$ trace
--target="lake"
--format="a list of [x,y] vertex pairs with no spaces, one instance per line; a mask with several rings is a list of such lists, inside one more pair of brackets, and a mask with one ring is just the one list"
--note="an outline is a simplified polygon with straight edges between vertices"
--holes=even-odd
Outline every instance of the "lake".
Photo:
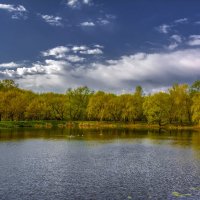
[[27,129],[21,129],[3,130],[0,130],[0,200],[48,200],[79,199],[104,200],[111,199],[115,200],[128,199],[140,200],[145,199],[200,199],[200,132],[190,131],[143,130],[117,129]]

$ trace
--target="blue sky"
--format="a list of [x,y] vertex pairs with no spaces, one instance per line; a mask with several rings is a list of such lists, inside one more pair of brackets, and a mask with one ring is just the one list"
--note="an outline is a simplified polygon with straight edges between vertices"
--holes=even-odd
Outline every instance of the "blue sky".
[[120,0],[58,0],[2,0],[0,3],[0,22],[1,26],[0,37],[0,79],[10,78],[15,79],[20,86],[27,89],[31,89],[35,91],[48,91],[63,92],[68,88],[73,88],[86,85],[95,90],[102,90],[120,93],[126,91],[133,91],[136,85],[142,85],[145,91],[150,91],[164,90],[175,82],[181,82],[191,83],[195,80],[200,78],[200,0],[150,0],[128,0],[124,1]]

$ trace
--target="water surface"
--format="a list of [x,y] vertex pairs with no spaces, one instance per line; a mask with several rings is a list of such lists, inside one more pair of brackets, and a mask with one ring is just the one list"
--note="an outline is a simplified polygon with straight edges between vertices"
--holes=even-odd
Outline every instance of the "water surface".
[[14,129],[12,130],[0,130],[0,199],[4,200],[14,200],[34,199],[39,200],[54,199],[58,200],[65,199],[138,199],[200,199],[200,133],[189,131],[159,131],[116,129],[98,129],[94,130],[60,129]]

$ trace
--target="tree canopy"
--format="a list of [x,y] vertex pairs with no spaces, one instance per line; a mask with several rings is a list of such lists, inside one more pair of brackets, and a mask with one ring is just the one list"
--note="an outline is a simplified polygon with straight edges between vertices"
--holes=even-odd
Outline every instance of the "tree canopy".
[[68,89],[65,94],[47,93],[38,94],[31,91],[20,89],[16,83],[12,80],[0,80],[0,120],[82,120],[130,122],[134,123],[139,121],[162,125],[167,123],[172,124],[194,123],[197,124],[200,122],[200,81],[196,81],[190,86],[186,84],[174,84],[168,91],[145,95],[141,86],[135,87],[135,91],[136,92],[118,95],[101,91],[94,92],[87,87],[86,86],[73,89]]

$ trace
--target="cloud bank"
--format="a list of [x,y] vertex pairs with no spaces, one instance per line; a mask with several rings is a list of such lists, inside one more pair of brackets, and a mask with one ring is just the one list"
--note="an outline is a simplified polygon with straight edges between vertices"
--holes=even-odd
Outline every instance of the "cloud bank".
[[[200,48],[195,49],[179,50],[168,53],[157,53],[147,54],[142,52],[127,56],[123,56],[119,59],[115,60],[108,60],[105,62],[76,63],[76,59],[80,59],[77,57],[72,57],[68,59],[75,60],[75,63],[69,61],[59,56],[60,60],[47,59],[42,62],[38,62],[34,63],[30,66],[22,67],[17,67],[14,69],[6,69],[0,70],[0,77],[5,78],[9,77],[16,79],[20,85],[26,88],[41,91],[40,86],[42,85],[43,90],[49,91],[58,91],[63,92],[70,87],[77,87],[85,84],[93,89],[98,89],[115,92],[119,92],[124,90],[131,91],[137,85],[142,85],[146,91],[150,92],[156,89],[166,88],[176,82],[185,82],[190,83],[200,78]],[[62,48],[58,48],[53,51],[49,51],[49,54],[57,56],[58,49],[64,51]],[[77,50],[83,49],[84,46],[73,48]]]

